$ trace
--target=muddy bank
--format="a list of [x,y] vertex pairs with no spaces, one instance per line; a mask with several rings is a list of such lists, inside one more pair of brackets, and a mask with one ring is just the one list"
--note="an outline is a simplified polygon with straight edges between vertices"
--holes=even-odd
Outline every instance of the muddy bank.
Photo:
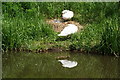
[[[116,54],[107,54],[107,53],[105,53],[98,50],[93,49],[89,51],[88,50],[83,49],[82,48],[78,50],[75,49],[68,49],[68,48],[64,48],[64,47],[50,47],[50,48],[46,48],[46,49],[34,49],[33,51],[32,49],[27,49],[27,48],[14,48],[14,49],[9,49],[5,51],[2,50],[2,53],[6,53],[6,52],[28,52],[29,53],[29,52],[32,52],[32,53],[49,53],[49,52],[53,52],[53,53],[59,53],[59,52],[68,52],[72,54],[74,54],[74,53],[79,53],[79,54],[93,54],[93,55],[109,55],[109,56],[115,56],[115,57],[119,57],[119,55],[116,55]],[[63,56],[62,58],[66,57],[65,58],[69,58],[68,56],[66,56],[67,57]],[[59,58],[59,57],[58,57]],[[61,57],[60,57],[61,58]]]
[[[88,53],[93,54],[102,54],[102,52],[93,50],[89,51],[85,50],[86,49],[73,50],[60,47],[52,47],[54,48],[42,49],[36,49],[34,50],[22,48],[11,49],[7,49],[9,50],[5,52],[9,52],[9,51],[12,52],[30,52],[37,53],[41,53],[45,52],[43,53],[50,52],[57,52],[55,53],[60,52],[68,52],[72,53],[76,52],[82,54],[86,53],[90,54]],[[4,54],[4,51],[2,51],[3,52]]]

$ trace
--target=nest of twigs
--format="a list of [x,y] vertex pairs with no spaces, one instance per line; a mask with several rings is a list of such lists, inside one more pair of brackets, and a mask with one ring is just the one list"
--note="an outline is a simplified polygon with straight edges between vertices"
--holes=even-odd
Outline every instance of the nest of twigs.
[[45,21],[49,24],[53,26],[53,30],[57,32],[61,32],[67,25],[68,24],[73,24],[77,26],[78,28],[78,32],[82,30],[84,27],[79,24],[78,22],[72,21],[63,21],[59,19],[48,19]]

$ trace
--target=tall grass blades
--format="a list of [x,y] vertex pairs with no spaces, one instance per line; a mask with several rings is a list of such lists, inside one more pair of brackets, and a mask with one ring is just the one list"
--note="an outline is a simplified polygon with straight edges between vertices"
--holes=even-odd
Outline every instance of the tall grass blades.
[[54,36],[54,32],[53,31],[49,25],[45,24],[44,19],[40,16],[37,17],[33,16],[29,17],[25,17],[20,14],[19,15],[20,17],[9,18],[3,19],[3,23],[2,34],[3,32],[2,38],[2,42],[3,46],[2,46],[5,51],[7,49],[20,48],[22,44],[23,45],[28,44],[30,40],[40,40],[42,38],[46,38]]
[[53,31],[50,25],[46,24],[45,20],[48,19],[50,19],[61,18],[61,14],[62,10],[68,9],[73,11],[75,14],[72,20],[73,20],[78,22],[86,28],[80,32],[76,33],[70,37],[72,38],[68,40],[69,46],[67,46],[71,49],[76,49],[78,50],[83,49],[87,51],[96,50],[102,52],[112,54],[110,53],[115,53],[119,54],[120,50],[119,51],[120,47],[120,34],[118,22],[118,15],[120,12],[119,7],[119,3],[115,2],[110,2],[112,3],[106,2],[107,3],[101,2],[102,3],[90,2],[89,3],[83,2],[37,2],[8,2],[4,3],[3,1],[2,6],[4,18],[2,24],[3,22],[2,29],[2,35],[3,33],[2,40],[2,46],[4,50],[16,48],[20,48],[24,45],[28,45],[32,44],[29,42],[34,41],[43,41],[43,43],[49,40],[51,42],[56,43],[58,42],[54,40],[57,38],[57,33]]
[[105,25],[106,27],[104,29],[102,37],[101,46],[101,50],[105,53],[114,53],[119,54],[120,50],[119,47],[120,49],[120,44],[119,46],[120,42],[120,29],[119,31],[120,28],[118,24],[118,17],[117,19],[118,15],[115,15],[115,16],[106,20],[105,21],[104,27]]

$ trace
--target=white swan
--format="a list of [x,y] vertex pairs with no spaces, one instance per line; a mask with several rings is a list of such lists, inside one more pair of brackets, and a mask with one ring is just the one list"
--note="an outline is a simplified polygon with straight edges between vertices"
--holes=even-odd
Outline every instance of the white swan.
[[63,10],[62,13],[62,18],[65,20],[71,19],[74,15],[73,11],[67,10]]
[[76,66],[77,66],[78,63],[75,61],[63,60],[59,60],[57,61],[61,62],[63,67],[72,68]]
[[68,24],[68,26],[63,29],[60,34],[57,35],[60,36],[66,36],[77,32],[78,31],[78,27],[76,25],[72,24]]

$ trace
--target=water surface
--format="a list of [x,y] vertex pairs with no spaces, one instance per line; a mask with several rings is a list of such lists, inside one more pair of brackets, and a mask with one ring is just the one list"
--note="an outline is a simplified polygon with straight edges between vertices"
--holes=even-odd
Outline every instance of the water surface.
[[[107,56],[97,55],[85,54],[65,52],[59,52],[41,53],[34,53],[20,52],[16,53],[10,52],[12,53],[4,53],[3,56],[2,61],[3,59],[3,78],[118,78],[120,74],[119,73],[118,58],[117,58],[113,56]],[[78,65],[76,67],[72,68],[65,68],[61,66],[63,65],[54,58],[60,56],[70,56],[69,60],[77,61],[78,63]]]

